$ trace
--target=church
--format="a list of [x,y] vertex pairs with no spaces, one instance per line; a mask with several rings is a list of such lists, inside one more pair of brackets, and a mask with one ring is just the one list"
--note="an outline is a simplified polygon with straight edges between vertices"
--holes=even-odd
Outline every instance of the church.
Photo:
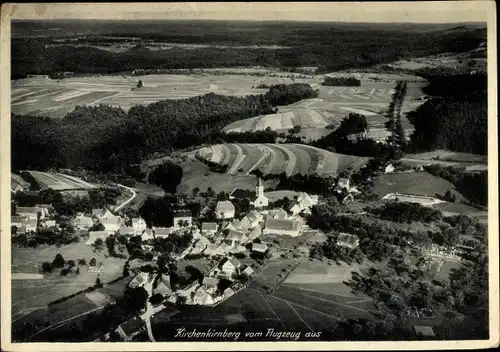
[[257,208],[262,208],[268,206],[268,198],[264,194],[264,186],[261,179],[259,177],[255,192],[241,189],[237,189],[233,190],[229,196],[230,199],[249,199],[251,205],[253,205]]

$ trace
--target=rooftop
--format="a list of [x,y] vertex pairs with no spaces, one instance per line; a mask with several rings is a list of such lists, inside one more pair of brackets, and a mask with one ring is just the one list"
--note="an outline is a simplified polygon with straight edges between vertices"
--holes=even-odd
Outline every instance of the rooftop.
[[229,201],[219,201],[217,204],[217,212],[226,211],[234,211],[235,209],[233,204]]
[[240,241],[244,238],[245,234],[241,232],[233,230],[230,230],[227,236],[226,235],[226,240],[236,241]]
[[294,231],[298,230],[299,224],[298,222],[294,220],[276,219],[271,218],[267,218],[265,224],[265,228],[271,230],[293,231]]
[[257,198],[255,191],[240,189],[241,188],[236,188],[238,189],[235,189],[231,192],[230,197],[232,197],[242,199],[249,199],[252,201],[256,200]]
[[217,223],[209,222],[204,222],[206,223],[202,223],[202,231],[216,231],[217,229]]
[[267,249],[267,245],[263,243],[252,243],[252,250],[258,252],[262,252],[262,253],[266,251]]
[[126,335],[129,335],[136,332],[140,329],[144,327],[145,327],[144,321],[138,317],[134,317],[121,325],[120,326]]
[[177,210],[179,211],[175,211],[173,215],[175,217],[192,217],[192,212],[189,210]]
[[417,336],[432,337],[436,336],[435,335],[433,328],[429,326],[418,325],[414,325],[413,327],[414,331]]

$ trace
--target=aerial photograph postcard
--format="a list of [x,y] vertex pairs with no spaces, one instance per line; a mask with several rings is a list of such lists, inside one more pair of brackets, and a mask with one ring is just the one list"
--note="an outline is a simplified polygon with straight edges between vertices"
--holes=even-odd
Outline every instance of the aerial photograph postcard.
[[493,171],[496,176],[496,122],[487,108],[497,87],[491,84],[493,22],[487,20],[496,10],[486,2],[420,6],[416,3],[378,5],[370,3],[232,3],[124,4],[67,4],[11,5],[7,40],[10,51],[2,86],[10,112],[1,118],[10,131],[1,144],[9,152],[2,164],[2,280],[9,280],[2,287],[2,313],[10,339],[7,352],[27,343],[95,343],[102,350],[114,343],[169,343],[224,343],[226,349],[238,349],[236,342],[295,342],[314,349],[314,343],[490,341],[499,333],[491,328],[492,267],[498,270],[498,237],[491,244],[492,216],[498,209],[491,192]]

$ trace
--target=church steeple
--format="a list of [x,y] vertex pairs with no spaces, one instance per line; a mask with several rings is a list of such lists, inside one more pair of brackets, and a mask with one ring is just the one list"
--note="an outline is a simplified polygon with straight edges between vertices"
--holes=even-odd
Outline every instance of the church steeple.
[[259,177],[258,182],[258,183],[256,187],[256,195],[257,197],[261,197],[264,196],[264,187],[261,179]]

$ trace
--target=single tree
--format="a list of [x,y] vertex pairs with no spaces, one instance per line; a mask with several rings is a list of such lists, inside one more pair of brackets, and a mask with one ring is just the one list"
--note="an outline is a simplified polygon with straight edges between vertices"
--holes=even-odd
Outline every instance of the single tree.
[[55,266],[53,267],[59,268],[63,267],[65,263],[65,261],[63,257],[59,252],[55,257],[52,264]]

